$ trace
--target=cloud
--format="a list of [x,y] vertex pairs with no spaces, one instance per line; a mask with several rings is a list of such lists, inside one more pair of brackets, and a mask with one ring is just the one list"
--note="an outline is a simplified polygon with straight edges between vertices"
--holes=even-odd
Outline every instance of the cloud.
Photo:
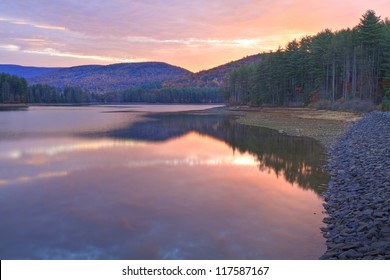
[[4,21],[8,21],[13,24],[20,25],[29,25],[38,28],[46,29],[59,30],[66,30],[66,28],[65,27],[57,26],[44,25],[32,23],[24,21],[10,21],[6,19],[1,19]]
[[24,51],[25,53],[36,54],[54,56],[72,58],[80,59],[95,60],[105,62],[115,63],[122,62],[138,62],[145,61],[142,59],[123,59],[112,57],[101,56],[93,55],[84,55],[68,53],[61,52],[55,49],[51,48],[46,48],[40,51],[26,50]]
[[39,28],[47,29],[60,30],[66,30],[65,27],[56,26],[44,25],[35,24],[32,26]]
[[10,44],[6,45],[4,45],[0,44],[0,49],[11,51],[17,51],[21,48],[19,46]]
[[[356,1],[311,1],[297,0],[293,1],[279,0],[201,0],[193,1],[171,0],[135,0],[131,1],[117,0],[106,1],[100,0],[86,2],[77,0],[27,0],[23,1],[4,0],[0,1],[0,44],[19,46],[21,51],[51,55],[44,49],[54,49],[56,54],[62,54],[75,64],[83,64],[88,61],[107,61],[155,60],[163,61],[195,70],[205,69],[207,65],[218,65],[234,59],[283,46],[290,40],[306,35],[312,35],[326,28],[335,30],[355,26],[359,21],[359,17],[368,9],[373,9],[384,17],[390,14],[390,7],[387,0],[370,1],[366,0]],[[37,41],[20,41],[24,38],[43,40],[41,47]]]

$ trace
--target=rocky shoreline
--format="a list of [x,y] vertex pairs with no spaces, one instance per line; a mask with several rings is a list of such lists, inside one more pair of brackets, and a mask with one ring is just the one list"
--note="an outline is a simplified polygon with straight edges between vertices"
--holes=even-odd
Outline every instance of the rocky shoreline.
[[327,191],[324,196],[327,216],[323,221],[327,225],[321,229],[326,239],[327,251],[319,259],[390,259],[390,113],[380,112],[372,112],[365,115],[358,121],[350,126],[348,130],[329,151],[330,158],[327,168],[331,176]]

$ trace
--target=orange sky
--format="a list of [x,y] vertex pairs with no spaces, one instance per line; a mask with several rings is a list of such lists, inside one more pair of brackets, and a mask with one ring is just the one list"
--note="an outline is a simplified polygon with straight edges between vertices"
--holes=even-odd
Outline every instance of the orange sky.
[[109,64],[123,62],[160,61],[183,67],[194,72],[210,68],[249,55],[282,47],[290,40],[306,35],[313,35],[326,28],[334,30],[357,26],[360,16],[370,8],[383,18],[390,16],[390,0],[380,0],[311,1],[303,0],[199,0],[195,1],[167,0],[135,0],[131,1],[115,0],[108,1],[98,0],[90,1],[68,0],[28,0],[22,1],[0,0],[0,63],[42,66],[70,66],[88,64]]

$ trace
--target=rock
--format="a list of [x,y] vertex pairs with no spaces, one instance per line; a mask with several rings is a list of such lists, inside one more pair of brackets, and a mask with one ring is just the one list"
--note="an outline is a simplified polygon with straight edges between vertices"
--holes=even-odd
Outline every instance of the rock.
[[390,151],[388,143],[390,136],[390,112],[372,112],[367,114],[350,126],[348,130],[329,151],[329,161],[326,167],[331,177],[329,181],[327,191],[324,195],[325,203],[324,207],[328,216],[322,220],[328,226],[321,228],[327,241],[327,250],[321,258],[326,259],[390,259]]
[[383,234],[390,234],[390,226],[386,226],[384,227],[379,231]]
[[340,234],[342,236],[346,237],[351,235],[355,232],[353,230],[349,228],[346,228],[342,230]]
[[371,216],[373,214],[373,210],[369,209],[367,209],[361,212],[362,215]]
[[327,227],[321,227],[320,230],[325,233],[329,232],[331,230]]
[[323,223],[328,224],[332,223],[332,219],[328,217],[326,217],[323,219]]
[[340,254],[340,259],[356,259],[364,256],[362,255],[364,254],[362,254],[357,251],[353,249],[351,249],[349,250],[344,252]]
[[362,256],[362,260],[372,260],[375,258],[373,256],[367,255],[363,257]]
[[343,250],[347,250],[356,248],[360,247],[360,244],[358,243],[351,243],[349,244],[344,244],[342,247]]
[[384,212],[376,211],[375,213],[374,211],[374,216],[377,217],[381,218],[382,217],[389,215],[388,214]]
[[372,238],[376,237],[377,233],[376,229],[372,228],[366,233],[366,237],[369,239],[373,239]]
[[368,225],[365,223],[361,223],[357,229],[357,232],[360,232],[358,233],[368,230]]
[[387,249],[389,249],[390,245],[388,241],[379,241],[372,243],[370,246],[370,247],[381,251],[382,252]]
[[376,256],[382,253],[380,250],[376,249],[371,249],[373,250],[370,250],[365,254],[371,256]]

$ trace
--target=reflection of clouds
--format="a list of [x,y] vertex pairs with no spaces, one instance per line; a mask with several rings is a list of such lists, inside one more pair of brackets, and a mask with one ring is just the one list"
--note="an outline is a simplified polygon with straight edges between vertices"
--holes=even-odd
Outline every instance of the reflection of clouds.
[[65,171],[60,171],[58,172],[47,172],[39,173],[38,175],[34,176],[20,176],[14,179],[4,180],[0,180],[0,185],[13,184],[28,182],[30,182],[34,180],[47,178],[60,177],[67,176],[69,172]]
[[63,171],[59,172],[47,172],[41,173],[36,176],[36,178],[44,178],[59,177],[68,175],[68,172],[66,171]]
[[75,152],[92,150],[96,150],[108,148],[123,147],[132,147],[142,145],[142,142],[132,141],[121,141],[103,140],[101,141],[94,141],[83,143],[69,144],[63,145],[59,145],[48,147],[44,147],[34,148],[27,151],[27,152],[32,154],[37,153],[43,153],[51,156],[62,153],[71,152]]
[[68,250],[61,248],[52,248],[46,247],[37,249],[36,256],[40,259],[49,259],[72,260],[78,260],[85,259],[89,260],[96,259],[104,259],[106,256],[106,252],[103,250],[95,246],[86,246],[86,248],[79,249],[78,251],[72,250]]
[[64,144],[56,145],[41,147],[30,148],[25,150],[13,150],[0,154],[0,158],[7,159],[18,159],[25,155],[44,154],[48,156],[52,156],[63,153],[73,152],[90,151],[108,148],[125,147],[129,147],[142,146],[146,144],[138,141],[125,141],[103,140],[99,141],[82,142],[71,144]]
[[11,150],[13,151],[8,151],[2,155],[0,153],[0,158],[9,159],[17,159],[21,157],[22,153],[20,150]]
[[257,166],[258,164],[252,156],[245,154],[242,155],[229,157],[230,156],[222,156],[210,158],[189,157],[182,159],[161,159],[139,160],[132,160],[128,162],[128,167],[148,167],[160,165],[177,166],[213,166],[226,165],[249,166]]
[[38,154],[40,155],[35,155],[31,156],[25,160],[24,161],[25,164],[30,165],[36,166],[41,165],[45,165],[49,163],[49,157],[46,155]]
[[[257,169],[243,166],[224,166],[210,170],[209,166],[199,166],[193,169],[187,165],[173,168],[155,167],[151,176],[149,168],[140,168],[134,172],[129,172],[129,168],[119,167],[89,169],[69,173],[66,179],[37,181],[14,188],[3,189],[7,195],[0,195],[0,210],[10,213],[2,221],[4,225],[0,234],[0,246],[7,249],[0,252],[0,257],[6,258],[81,259],[242,259],[271,258],[283,254],[284,258],[293,258],[296,253],[296,244],[304,248],[307,241],[313,239],[305,236],[302,231],[316,237],[317,227],[310,221],[315,216],[306,214],[312,211],[310,199],[298,197],[301,190],[285,193],[285,183],[281,180],[274,181],[270,184],[260,178]],[[10,242],[15,245],[9,248],[3,245]],[[274,196],[283,196],[286,198],[278,201]],[[293,206],[298,203],[303,206],[297,209]],[[297,216],[304,224],[297,222]],[[271,173],[267,177],[274,178]],[[202,178],[203,184],[197,179]]]
[[255,158],[248,153],[235,152],[226,144],[213,138],[195,133],[190,133],[179,138],[157,143],[124,140],[69,138],[46,138],[9,141],[0,154],[2,174],[10,177],[0,179],[1,185],[12,184],[0,189],[0,211],[3,215],[0,237],[0,258],[87,259],[236,259],[292,258],[315,257],[316,252],[299,255],[299,248],[312,249],[311,241],[323,238],[318,231],[322,217],[311,215],[313,211],[320,213],[321,201],[313,201],[312,194],[293,187],[282,179],[276,179],[273,173],[258,172]]
[[[59,155],[69,153],[76,153],[85,151],[90,152],[96,151],[101,149],[120,148],[130,148],[146,145],[143,142],[127,140],[128,141],[104,140],[86,141],[82,140],[79,142],[53,145],[52,143],[49,145],[38,147],[23,148],[6,151],[0,154],[0,160],[14,160],[18,164],[46,167],[58,160],[60,158],[51,158]],[[39,179],[54,177],[62,177],[68,175],[70,169],[78,166],[65,166],[61,165],[54,169],[66,169],[66,171],[55,171],[55,172],[44,170],[35,171],[38,175],[24,174],[16,175],[6,174],[4,173],[0,179],[0,185],[5,185],[30,182]],[[24,167],[17,170],[24,171]],[[11,178],[3,178],[8,176]]]

